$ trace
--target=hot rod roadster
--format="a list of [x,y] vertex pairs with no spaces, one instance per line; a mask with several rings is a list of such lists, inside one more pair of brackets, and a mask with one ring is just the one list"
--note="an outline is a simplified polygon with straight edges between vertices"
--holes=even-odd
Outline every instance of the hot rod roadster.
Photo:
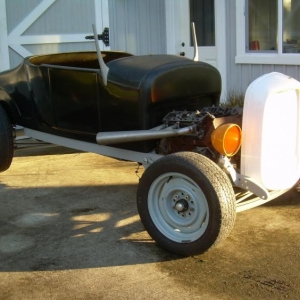
[[55,144],[108,156],[138,162],[146,168],[139,182],[137,193],[137,205],[141,220],[151,237],[163,248],[181,255],[195,255],[206,251],[228,236],[234,224],[236,213],[265,203],[290,189],[300,178],[300,107],[300,82],[281,73],[270,73],[259,78],[250,85],[246,92],[244,108],[220,106],[221,78],[217,69],[205,63],[171,55],[157,55],[135,56],[122,52],[107,51],[101,53],[98,48],[95,52],[66,53],[26,57],[17,68],[0,73],[0,172],[6,171],[10,167],[14,151],[14,139],[20,134],[17,125],[22,126],[22,133],[29,137]]

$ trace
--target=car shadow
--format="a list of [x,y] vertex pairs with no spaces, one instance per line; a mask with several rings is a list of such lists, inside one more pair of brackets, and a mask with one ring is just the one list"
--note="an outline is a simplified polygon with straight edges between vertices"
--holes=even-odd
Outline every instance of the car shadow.
[[[137,185],[133,184],[127,185],[118,185],[34,188],[23,189],[10,187],[0,183],[1,198],[0,203],[1,210],[0,215],[0,272],[15,271],[37,271],[79,269],[143,264],[181,259],[181,257],[165,251],[157,246],[144,229],[137,211],[135,198]],[[265,205],[268,206],[299,205],[299,197],[289,201],[290,194],[295,195],[291,192]]]
[[0,272],[14,271],[61,270],[131,265],[180,259],[179,256],[169,253],[159,248],[145,231],[138,215],[135,201],[136,185],[119,185],[36,188],[29,188],[23,189],[8,187],[2,184],[0,188],[1,197],[0,204],[1,209],[0,216]]

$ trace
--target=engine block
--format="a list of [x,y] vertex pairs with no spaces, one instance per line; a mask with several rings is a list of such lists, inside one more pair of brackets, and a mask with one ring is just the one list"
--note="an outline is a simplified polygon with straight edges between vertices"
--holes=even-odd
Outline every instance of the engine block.
[[197,135],[185,135],[162,139],[159,144],[159,150],[158,152],[165,155],[180,151],[193,151],[204,155],[215,161],[219,155],[213,147],[211,141],[210,137],[213,130],[222,124],[227,123],[233,123],[238,124],[241,128],[243,108],[239,107],[217,107],[213,106],[204,108],[200,111],[175,111],[171,112],[164,117],[163,121],[167,127],[176,125],[177,128],[181,128],[192,125],[195,125],[197,129]]

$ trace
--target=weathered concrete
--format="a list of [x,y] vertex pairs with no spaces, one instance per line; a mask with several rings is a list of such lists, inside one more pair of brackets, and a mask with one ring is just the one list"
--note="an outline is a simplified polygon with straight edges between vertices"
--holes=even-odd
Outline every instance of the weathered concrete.
[[18,152],[10,169],[0,175],[0,299],[287,299],[300,299],[300,243],[299,224],[300,210],[299,195],[295,191],[265,206],[238,214],[235,227],[228,239],[215,249],[202,256],[182,258],[159,249],[144,230],[136,210],[135,195],[138,182],[136,163],[120,161],[88,153],[75,153],[66,149],[56,147],[52,149],[23,151]]

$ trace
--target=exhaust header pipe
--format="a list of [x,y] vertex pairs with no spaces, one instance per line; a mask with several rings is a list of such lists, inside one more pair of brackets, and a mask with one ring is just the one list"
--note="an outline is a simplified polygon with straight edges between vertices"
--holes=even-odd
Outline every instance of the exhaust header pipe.
[[119,143],[123,143],[141,141],[171,137],[192,134],[196,134],[196,126],[192,125],[187,127],[176,129],[168,127],[168,128],[160,130],[158,129],[143,130],[129,131],[107,132],[99,132],[96,137],[97,143],[101,145],[107,145]]

